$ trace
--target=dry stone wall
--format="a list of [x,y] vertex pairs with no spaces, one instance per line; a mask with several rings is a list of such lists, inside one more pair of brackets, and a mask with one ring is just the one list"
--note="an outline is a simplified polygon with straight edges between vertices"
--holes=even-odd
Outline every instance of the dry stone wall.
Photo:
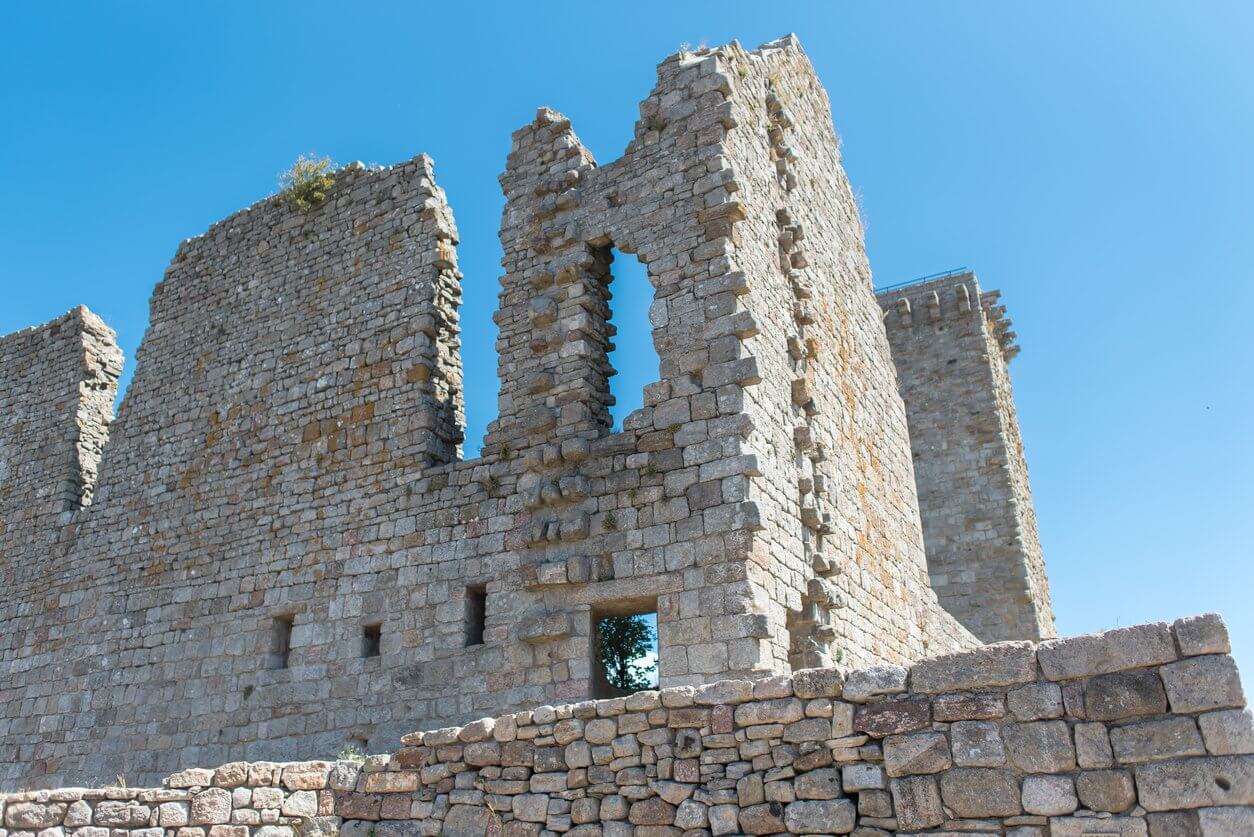
[[1054,618],[1007,364],[1019,351],[997,291],[982,292],[974,273],[949,275],[878,294],[907,413],[931,584],[946,609],[983,642],[1053,637]]
[[994,834],[1018,837],[1232,837],[1254,833],[1254,733],[1221,621],[1209,615],[1042,643],[1006,642],[920,662],[909,668],[887,665],[851,672],[816,668],[754,681],[728,680],[530,710],[406,736],[399,751],[359,762],[243,763],[180,771],[155,790],[76,788],[11,795],[0,800],[6,837],[282,837],[339,833],[356,837],[400,837],[404,835],[680,835],[853,834]]

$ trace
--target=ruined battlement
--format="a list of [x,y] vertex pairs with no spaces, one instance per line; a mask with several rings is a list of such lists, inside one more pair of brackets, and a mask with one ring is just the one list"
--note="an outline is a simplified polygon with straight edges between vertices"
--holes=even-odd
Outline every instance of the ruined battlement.
[[[351,746],[380,749],[413,729],[612,695],[596,654],[603,615],[656,614],[660,689],[686,688],[730,678],[759,683],[802,669],[896,666],[996,639],[1044,639],[1054,630],[1005,365],[1008,321],[971,275],[936,286],[940,318],[909,288],[910,326],[893,325],[895,300],[877,299],[825,92],[793,37],[749,51],[736,44],[666,58],[622,157],[598,165],[564,116],[546,107],[515,133],[503,175],[498,353],[499,409],[477,458],[465,459],[457,228],[427,156],[384,168],[342,168],[325,202],[304,212],[280,195],[235,214],[182,244],[155,292],[132,383],[109,424],[121,359],[106,327],[82,308],[51,325],[3,338],[0,377],[0,563],[11,591],[0,605],[0,784],[17,788],[127,777],[142,783],[195,764],[306,758]],[[654,293],[649,319],[660,365],[641,407],[613,428],[610,299],[615,251],[643,262]],[[942,356],[966,371],[961,384],[927,365]],[[930,471],[935,450],[965,452]],[[932,438],[973,440],[933,449]],[[952,412],[978,410],[978,427]]]

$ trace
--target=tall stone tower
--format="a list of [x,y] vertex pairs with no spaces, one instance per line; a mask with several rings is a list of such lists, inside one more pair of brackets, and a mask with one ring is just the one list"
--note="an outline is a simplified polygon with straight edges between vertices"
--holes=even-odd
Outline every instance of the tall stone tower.
[[974,273],[963,272],[888,290],[879,293],[908,420],[930,578],[943,606],[983,641],[1037,640],[1054,636],[1054,619],[1007,363],[1019,352],[1004,307],[998,304],[999,291],[982,292]]

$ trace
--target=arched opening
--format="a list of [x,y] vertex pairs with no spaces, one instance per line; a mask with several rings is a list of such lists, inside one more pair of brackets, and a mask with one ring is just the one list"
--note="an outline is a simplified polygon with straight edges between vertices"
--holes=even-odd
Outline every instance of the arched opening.
[[621,431],[625,417],[643,406],[645,386],[658,380],[660,363],[653,342],[649,311],[654,298],[654,289],[649,279],[645,265],[636,258],[609,246],[610,270],[608,292],[610,319],[608,333],[611,337],[613,347],[607,358],[614,372],[609,380],[610,394],[614,400],[610,410],[613,429]]

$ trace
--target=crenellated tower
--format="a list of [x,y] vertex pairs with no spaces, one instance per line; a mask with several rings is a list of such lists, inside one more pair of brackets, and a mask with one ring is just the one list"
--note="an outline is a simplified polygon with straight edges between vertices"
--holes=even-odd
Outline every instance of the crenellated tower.
[[1054,619],[1008,367],[1019,350],[998,291],[982,291],[974,273],[962,272],[883,291],[878,294],[906,409],[931,583],[943,605],[982,641],[1037,640],[1054,636]]

